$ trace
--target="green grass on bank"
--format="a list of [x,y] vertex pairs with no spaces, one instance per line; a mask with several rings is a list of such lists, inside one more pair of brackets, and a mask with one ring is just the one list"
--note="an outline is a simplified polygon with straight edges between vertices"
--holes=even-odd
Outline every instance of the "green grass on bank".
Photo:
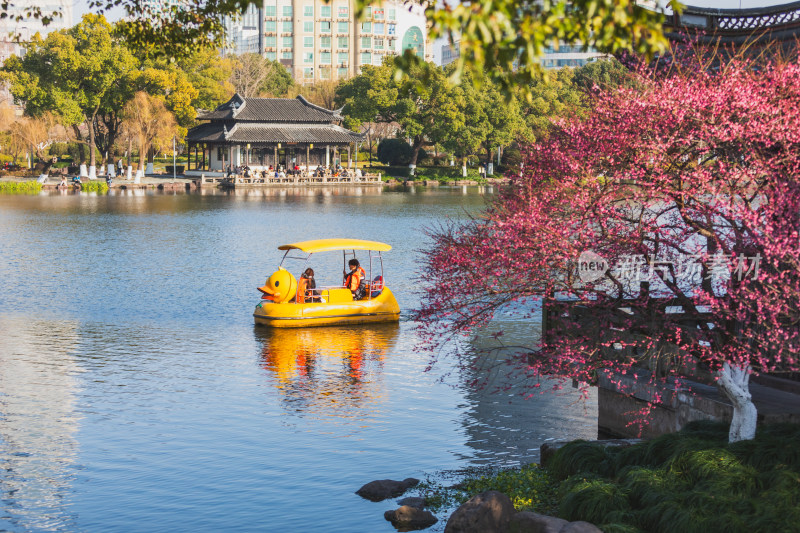
[[83,182],[81,185],[81,190],[84,192],[106,193],[110,190],[107,184],[104,180],[93,181]]
[[0,194],[38,194],[42,189],[42,185],[35,181],[14,182],[8,181],[2,181],[0,184]]
[[777,425],[760,428],[756,440],[727,444],[728,425],[697,421],[678,433],[669,434],[629,448],[605,447],[589,442],[576,441],[558,451],[547,468],[533,465],[488,476],[467,478],[454,487],[445,488],[429,483],[423,486],[422,493],[440,507],[462,502],[474,495],[487,490],[499,490],[509,495],[517,509],[553,515],[572,521],[583,520],[594,523],[607,533],[689,533],[783,531],[800,531],[800,425]]

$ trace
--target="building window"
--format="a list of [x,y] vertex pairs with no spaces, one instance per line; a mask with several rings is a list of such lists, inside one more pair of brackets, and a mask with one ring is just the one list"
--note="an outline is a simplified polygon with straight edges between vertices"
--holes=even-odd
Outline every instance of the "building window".
[[293,37],[289,36],[286,36],[282,37],[282,47],[285,48],[292,48],[293,46]]
[[313,63],[313,52],[304,52],[303,55],[303,62],[306,63]]
[[362,32],[369,33],[371,33],[372,29],[371,25],[372,26],[370,22],[365,22],[361,24],[361,26]]
[[286,17],[292,17],[293,15],[293,7],[290,5],[284,5],[283,8],[283,16]]
[[320,78],[323,79],[330,79],[330,75],[331,71],[330,68],[321,68],[320,71]]
[[269,21],[265,21],[264,24],[264,30],[267,32],[276,32],[277,30],[277,23],[274,19]]
[[329,5],[322,5],[320,9],[320,16],[324,18],[330,18],[331,16],[331,6]]
[[372,54],[368,52],[364,52],[366,53],[361,53],[361,63],[362,65],[366,65],[371,64],[372,60]]
[[313,48],[314,46],[313,40],[313,36],[307,36],[305,37],[304,38],[304,48]]
[[264,15],[269,17],[273,17],[276,16],[276,12],[277,8],[275,5],[268,5],[264,7]]
[[324,21],[320,23],[320,32],[323,33],[331,33],[331,22],[328,21]]
[[361,48],[365,48],[366,49],[371,48],[371,37],[367,36],[368,37],[362,37],[361,40]]
[[396,19],[396,10],[392,8],[391,8],[389,9],[388,10],[388,17],[387,17],[389,21],[395,21]]
[[339,6],[338,9],[338,17],[342,18],[345,17],[349,17],[349,8],[346,6]]
[[313,17],[313,5],[305,5],[304,8],[304,16],[307,17]]
[[277,45],[277,37],[275,36],[266,36],[264,39],[264,45],[267,47],[276,47]]
[[313,21],[307,21],[303,23],[303,29],[304,33],[312,33],[314,32],[313,25]]
[[321,52],[320,55],[320,63],[330,65],[331,63],[331,53],[329,52]]
[[374,33],[377,34],[384,34],[385,30],[385,24],[383,23],[375,23],[374,26]]
[[338,33],[348,33],[349,29],[348,22],[343,22],[341,21],[336,24],[338,24],[338,28],[337,29]]
[[364,15],[365,18],[371,18],[372,16],[372,8],[373,7],[369,6],[365,8]]
[[339,53],[338,54],[338,58],[337,63],[341,65],[347,65],[349,61],[349,54],[345,52],[341,52]]
[[290,60],[293,59],[293,52],[289,50],[290,51],[283,51],[282,54],[282,59],[286,59]]
[[383,20],[384,18],[384,9],[382,8],[377,8],[373,9],[372,15],[374,19],[379,20]]
[[389,24],[388,27],[388,35],[395,35],[396,33],[396,25],[392,24]]
[[331,48],[331,37],[329,36],[322,36],[320,39],[320,47],[323,48]]
[[307,67],[303,69],[303,77],[307,79],[312,78],[313,78],[313,68],[309,67]]
[[337,71],[337,77],[341,79],[343,78],[347,78],[349,76],[349,72],[347,68],[338,68]]
[[342,49],[346,49],[349,48],[349,38],[347,37],[338,37],[338,48]]
[[293,32],[293,22],[291,21],[283,21],[282,24],[282,31],[288,33],[289,33]]
[[383,39],[377,39],[377,37],[374,41],[374,48],[377,49],[383,49],[384,47],[384,43]]
[[277,59],[277,52],[273,51],[269,51],[271,52],[266,52],[266,58],[273,61]]

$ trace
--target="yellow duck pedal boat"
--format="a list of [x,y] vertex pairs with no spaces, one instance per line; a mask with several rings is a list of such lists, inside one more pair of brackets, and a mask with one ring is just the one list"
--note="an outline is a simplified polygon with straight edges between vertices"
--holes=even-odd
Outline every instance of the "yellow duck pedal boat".
[[[278,250],[285,250],[284,257],[277,271],[270,275],[264,285],[258,289],[262,294],[262,301],[255,307],[254,318],[256,324],[279,328],[305,327],[399,321],[400,311],[399,306],[392,292],[383,282],[382,252],[391,250],[391,246],[384,243],[354,239],[322,239],[283,245]],[[352,284],[350,288],[345,286],[323,287],[309,289],[304,275],[299,282],[282,264],[288,259],[300,259],[307,263],[312,254],[330,251],[342,251],[346,266],[350,262],[351,273],[346,276],[345,283]],[[356,257],[356,250],[366,251],[368,255],[368,271],[361,267]],[[380,274],[372,278],[374,262],[379,267]],[[302,271],[306,272],[304,263]]]

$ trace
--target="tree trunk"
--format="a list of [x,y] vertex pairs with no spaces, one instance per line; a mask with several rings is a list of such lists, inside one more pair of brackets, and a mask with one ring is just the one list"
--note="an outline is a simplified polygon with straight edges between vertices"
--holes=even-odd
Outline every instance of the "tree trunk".
[[[85,144],[80,141],[83,141],[83,136],[81,135],[79,126],[76,124],[72,126],[75,133],[76,139],[78,139],[78,147],[79,159],[78,164],[84,164],[86,160],[85,148]],[[75,163],[73,160],[73,164]]]
[[96,167],[96,156],[95,131],[93,121],[93,119],[87,120],[89,136],[89,167]]
[[412,154],[409,166],[411,168],[415,168],[416,166],[419,153],[422,146],[423,140],[422,136],[420,136],[415,138],[412,148]]
[[140,139],[139,148],[139,157],[138,170],[144,172],[147,155],[148,149],[146,141],[144,139]]
[[751,440],[756,436],[757,410],[753,403],[749,388],[750,366],[732,366],[726,362],[722,369],[717,374],[719,387],[733,404],[733,414],[729,434],[729,442],[735,442],[743,440]]
[[131,167],[133,143],[132,138],[129,134],[128,139],[127,161],[127,167]]

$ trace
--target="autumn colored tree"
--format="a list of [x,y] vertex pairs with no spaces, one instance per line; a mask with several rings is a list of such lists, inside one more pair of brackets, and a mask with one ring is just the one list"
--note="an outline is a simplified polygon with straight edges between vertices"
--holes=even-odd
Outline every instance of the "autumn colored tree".
[[56,116],[50,113],[46,113],[38,117],[20,117],[9,126],[14,145],[27,148],[31,151],[31,155],[39,159],[41,173],[45,174],[52,165],[52,161],[48,155],[48,147],[55,142],[67,142],[71,136],[69,130],[62,125]]
[[[660,382],[678,386],[688,367],[706,368],[735,407],[729,440],[751,439],[755,434],[756,412],[748,388],[751,373],[798,370],[800,349],[800,64],[794,61],[757,66],[733,60],[710,70],[694,64],[661,76],[639,72],[635,85],[597,94],[590,117],[560,122],[547,141],[528,148],[522,171],[481,218],[432,231],[433,245],[423,270],[430,285],[417,316],[424,337],[433,347],[489,321],[496,311],[513,302],[528,306],[549,294],[574,301],[581,315],[549,331],[540,344],[514,358],[516,375],[531,379],[548,374],[594,384],[600,375],[615,381],[625,374],[638,376],[638,385]],[[641,370],[646,358],[667,356],[671,363],[652,373]]]
[[136,139],[139,151],[139,170],[144,171],[146,162],[151,160],[153,151],[168,146],[171,142],[173,136],[177,134],[177,124],[172,114],[166,107],[162,98],[153,96],[141,90],[126,106],[124,112],[125,119],[124,126],[131,138]]

